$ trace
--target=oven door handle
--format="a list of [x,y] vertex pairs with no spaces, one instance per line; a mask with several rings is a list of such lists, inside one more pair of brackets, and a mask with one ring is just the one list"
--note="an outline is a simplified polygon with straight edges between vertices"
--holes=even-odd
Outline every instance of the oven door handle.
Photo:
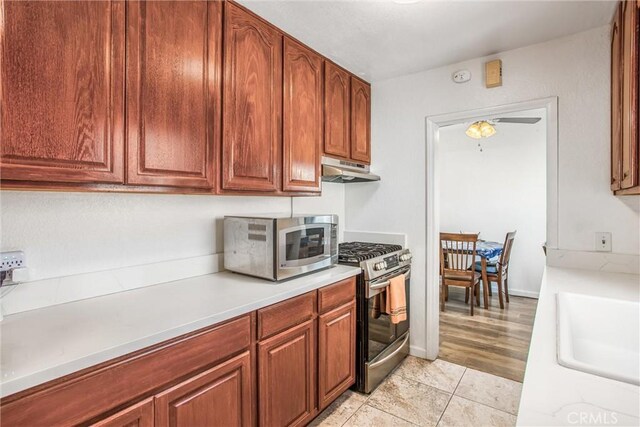
[[[378,284],[373,284],[369,286],[370,291],[371,290],[375,290],[387,287],[390,283],[390,280],[386,280]],[[411,269],[407,269],[403,274],[405,274],[406,279],[410,278],[411,273]]]
[[398,348],[388,355],[382,359],[371,364],[369,366],[370,369],[374,368],[384,363],[388,360],[392,358],[400,352],[403,348],[409,339],[409,334],[407,334],[405,338]]
[[390,280],[387,280],[379,284],[372,285],[371,284],[369,289],[371,290],[375,290],[387,287],[390,283]]

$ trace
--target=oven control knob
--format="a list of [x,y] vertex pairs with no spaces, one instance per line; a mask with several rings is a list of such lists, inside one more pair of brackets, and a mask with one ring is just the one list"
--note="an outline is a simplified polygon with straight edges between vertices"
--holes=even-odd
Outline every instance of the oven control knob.
[[387,267],[386,262],[382,261],[384,262],[379,262],[374,265],[374,270],[378,271],[383,270]]
[[405,254],[403,254],[399,257],[402,262],[411,260],[412,256],[411,254],[407,253]]

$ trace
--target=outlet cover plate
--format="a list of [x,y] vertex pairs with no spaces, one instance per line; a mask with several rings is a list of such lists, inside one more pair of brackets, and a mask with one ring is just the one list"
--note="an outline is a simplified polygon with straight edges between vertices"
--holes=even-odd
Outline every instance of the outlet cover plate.
[[612,252],[612,236],[611,232],[596,232],[595,237],[595,247],[596,251],[601,252]]
[[1,260],[0,269],[1,272],[8,271],[15,268],[21,268],[26,266],[25,257],[24,252],[20,251],[11,251],[9,252],[0,252],[0,262]]

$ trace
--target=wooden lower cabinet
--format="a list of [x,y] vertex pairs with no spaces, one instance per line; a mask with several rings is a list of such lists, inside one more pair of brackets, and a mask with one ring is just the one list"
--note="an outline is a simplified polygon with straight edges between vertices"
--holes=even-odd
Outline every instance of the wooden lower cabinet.
[[252,398],[251,359],[250,352],[248,351],[234,358],[185,381],[155,396],[155,425],[159,427],[223,426],[252,426]]
[[344,280],[219,324],[156,345],[0,399],[1,427],[90,425],[100,427],[126,427],[258,426],[272,427],[305,425],[355,382],[355,334],[356,330],[355,279]]
[[258,345],[258,400],[260,425],[269,427],[305,425],[353,384],[355,379],[356,312],[355,302],[355,278],[349,278],[314,291],[257,311],[259,336],[265,336],[270,331],[276,330],[281,332],[260,341]]
[[355,381],[356,308],[354,300],[344,305],[319,316],[318,323],[318,390],[319,410],[324,409],[334,400],[351,386]]
[[248,314],[221,324],[212,326],[105,363],[4,398],[0,402],[0,415],[2,427],[23,426],[63,426],[84,424],[105,418],[118,408],[127,407],[131,403],[154,395],[194,374],[220,364],[234,355],[240,354],[252,348],[251,336],[255,336],[255,314]]
[[132,405],[98,422],[91,424],[92,427],[150,427],[154,426],[154,405],[153,398],[149,398]]
[[316,340],[315,335],[316,325],[315,320],[310,320],[279,334],[258,344],[258,404],[260,416],[260,425],[272,427],[281,426],[298,426],[307,424],[317,413],[316,398]]

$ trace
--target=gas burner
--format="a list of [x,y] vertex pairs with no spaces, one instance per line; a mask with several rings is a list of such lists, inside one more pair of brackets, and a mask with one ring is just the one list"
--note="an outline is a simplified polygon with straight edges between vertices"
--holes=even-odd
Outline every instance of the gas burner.
[[359,264],[360,262],[394,252],[402,250],[402,246],[397,245],[361,242],[348,242],[339,244],[339,263],[352,263]]

